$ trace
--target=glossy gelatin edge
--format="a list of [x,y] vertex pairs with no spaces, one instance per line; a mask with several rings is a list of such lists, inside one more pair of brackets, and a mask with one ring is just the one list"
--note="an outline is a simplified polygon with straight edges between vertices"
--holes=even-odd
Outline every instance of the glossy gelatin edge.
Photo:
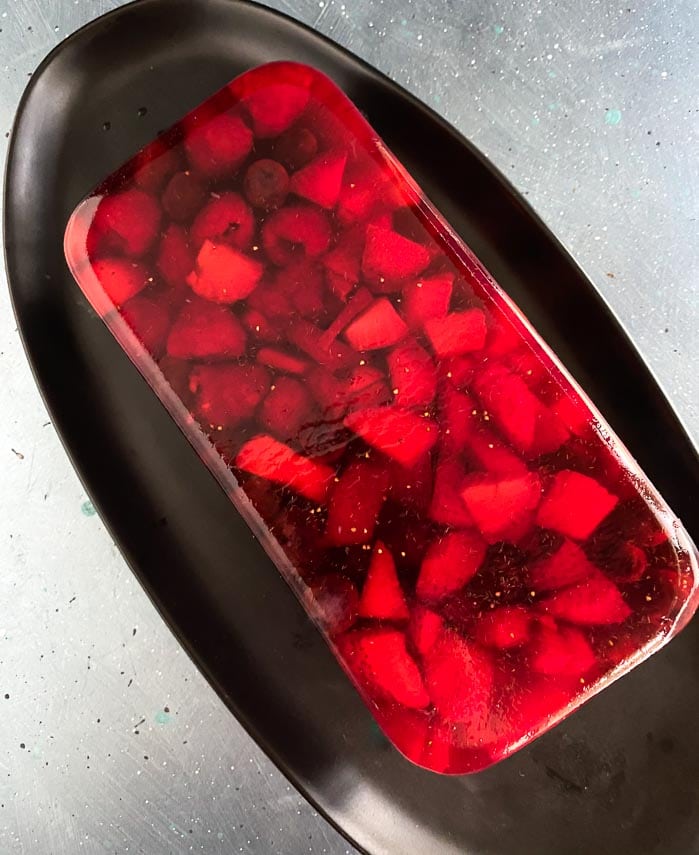
[[321,630],[385,733],[406,758],[447,775],[475,771],[510,755],[663,645],[688,621],[699,603],[697,554],[685,531],[585,395],[514,305],[433,207],[347,97],[321,73],[296,63],[272,63],[237,77],[108,178],[74,211],[65,233],[66,259],[80,287],[229,496]]

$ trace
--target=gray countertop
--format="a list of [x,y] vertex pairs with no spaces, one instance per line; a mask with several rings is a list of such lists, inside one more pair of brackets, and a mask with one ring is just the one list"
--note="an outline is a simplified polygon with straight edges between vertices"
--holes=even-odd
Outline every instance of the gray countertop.
[[[0,852],[4,853],[285,853],[344,853],[353,851],[284,779],[228,713],[163,624],[106,533],[68,461],[34,385],[18,338],[4,282],[0,283],[0,723]],[[699,212],[699,51],[695,0],[545,0],[520,3],[455,0],[278,0],[269,4],[309,24],[371,62],[439,111],[487,154],[529,200],[577,258],[625,324],[693,434],[699,437],[699,242],[696,235]],[[4,154],[16,105],[31,72],[52,47],[80,25],[119,5],[118,0],[0,0],[0,154]]]

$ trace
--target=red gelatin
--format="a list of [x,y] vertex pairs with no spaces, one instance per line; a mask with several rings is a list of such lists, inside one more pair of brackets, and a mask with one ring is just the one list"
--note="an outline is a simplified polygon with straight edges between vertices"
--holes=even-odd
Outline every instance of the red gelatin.
[[600,416],[471,253],[454,235],[355,108],[330,80],[309,67],[283,62],[248,71],[137,156],[75,210],[66,233],[66,257],[81,288],[161,399],[289,581],[390,740],[412,761],[441,774],[470,773],[500,760],[543,732],[662,645],[687,622],[697,605],[697,554],[685,532]]

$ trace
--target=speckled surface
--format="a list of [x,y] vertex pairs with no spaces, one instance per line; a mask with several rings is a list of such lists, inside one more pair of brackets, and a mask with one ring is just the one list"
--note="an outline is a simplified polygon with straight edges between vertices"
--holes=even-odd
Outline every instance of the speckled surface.
[[[124,564],[79,484],[36,391],[18,338],[3,279],[0,289],[0,604],[0,853],[9,853],[275,853],[344,853],[353,851],[285,781],[231,717],[179,647]],[[515,3],[454,0],[359,2],[280,0],[269,4],[313,26],[371,62],[441,112],[501,168],[572,251],[626,325],[694,436],[699,436],[699,252],[699,191],[696,5],[692,0]],[[121,4],[115,0],[0,0],[0,152],[3,156],[17,102],[31,72],[57,42],[85,22]]]

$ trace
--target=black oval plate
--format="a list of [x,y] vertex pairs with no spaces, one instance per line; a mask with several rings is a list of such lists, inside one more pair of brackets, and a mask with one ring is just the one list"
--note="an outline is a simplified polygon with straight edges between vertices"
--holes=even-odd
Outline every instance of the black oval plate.
[[13,131],[6,180],[5,215],[6,262],[16,314],[35,375],[70,457],[129,563],[177,637],[232,711],[282,770],[344,834],[360,847],[375,853],[473,853],[499,855],[697,853],[699,808],[695,782],[699,779],[699,623],[695,622],[679,639],[514,758],[475,776],[447,779],[413,767],[387,744],[292,593],[209,473],[72,281],[61,252],[64,226],[76,203],[98,182],[153,137],[234,76],[253,65],[281,58],[313,64],[333,78],[362,110],[443,213],[522,308],[584,386],[695,537],[699,527],[699,460],[696,450],[638,354],[587,278],[507,181],[451,127],[391,81],[318,34],[265,8],[228,0],[142,0],[97,20],[64,42],[43,62],[25,93]]

